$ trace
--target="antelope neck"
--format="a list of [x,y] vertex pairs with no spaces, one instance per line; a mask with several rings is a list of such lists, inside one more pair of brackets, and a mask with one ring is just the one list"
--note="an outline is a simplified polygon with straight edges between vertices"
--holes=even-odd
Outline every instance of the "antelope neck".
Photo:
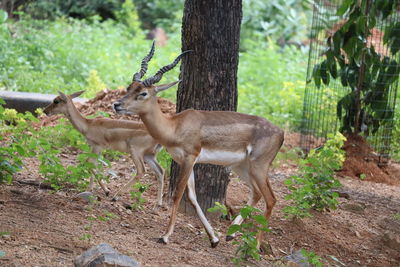
[[173,124],[172,120],[163,114],[157,102],[155,107],[144,113],[139,113],[139,115],[146,127],[151,136],[158,141],[162,145],[166,146],[172,141],[171,138],[175,129],[175,125]]
[[72,102],[73,101],[69,102],[68,101],[67,107],[68,111],[66,115],[72,124],[79,132],[84,133],[86,132],[88,128],[87,123],[87,119],[83,117],[81,113],[80,113]]

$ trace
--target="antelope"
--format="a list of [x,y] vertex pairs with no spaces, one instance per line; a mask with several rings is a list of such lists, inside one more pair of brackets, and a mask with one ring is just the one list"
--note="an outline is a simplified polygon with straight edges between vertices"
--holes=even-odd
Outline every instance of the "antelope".
[[[176,85],[179,81],[161,85],[153,85],[160,81],[164,73],[175,67],[187,50],[181,54],[170,64],[163,67],[153,76],[144,80],[136,79],[128,86],[126,95],[113,104],[113,109],[118,113],[122,114],[126,113],[139,115],[151,135],[170,153],[172,157],[180,166],[179,181],[174,195],[172,208],[167,230],[158,242],[167,244],[170,237],[173,232],[176,220],[178,207],[187,186],[189,199],[195,208],[198,216],[206,230],[211,243],[211,247],[216,247],[219,241],[198,203],[196,198],[193,166],[197,163],[207,163],[231,167],[234,172],[245,181],[251,190],[248,205],[255,206],[262,196],[266,204],[264,216],[269,219],[276,200],[268,178],[268,171],[271,163],[280,149],[284,139],[284,134],[282,130],[265,119],[260,117],[229,111],[204,111],[189,109],[168,117],[162,113],[156,97],[157,93]],[[142,64],[147,64],[154,53],[154,43],[147,56],[143,59]],[[243,218],[239,214],[231,224],[242,224]],[[257,238],[259,248],[264,235],[259,231]],[[234,236],[227,236],[226,241],[232,240]]]
[[[160,166],[155,157],[162,147],[156,141],[148,132],[144,124],[142,123],[125,120],[119,120],[103,118],[89,119],[82,116],[72,101],[72,99],[81,95],[85,91],[80,91],[69,95],[59,92],[59,96],[55,97],[52,103],[44,109],[44,113],[49,116],[57,114],[63,114],[68,118],[76,130],[84,135],[94,154],[99,154],[105,149],[111,149],[123,152],[130,153],[132,159],[136,167],[137,172],[135,177],[131,178],[129,182],[116,192],[112,199],[116,200],[119,194],[128,190],[133,184],[137,180],[144,176],[145,172],[145,167],[144,162],[146,162],[156,175],[158,182],[157,205],[162,206],[162,196],[164,181],[164,169]],[[100,180],[98,181],[101,187],[108,195],[109,191]],[[89,190],[93,190],[93,175],[89,183]],[[89,159],[94,162],[93,158]]]

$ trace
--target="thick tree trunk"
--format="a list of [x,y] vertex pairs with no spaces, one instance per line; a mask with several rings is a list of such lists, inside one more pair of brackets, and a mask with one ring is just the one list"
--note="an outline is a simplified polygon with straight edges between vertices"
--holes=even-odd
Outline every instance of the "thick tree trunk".
[[[177,112],[191,108],[201,110],[226,110],[235,111],[237,106],[237,79],[240,27],[242,12],[242,0],[186,0],[182,25],[182,50],[193,50],[193,52],[184,57],[182,61],[181,73],[183,80],[179,86],[177,94]],[[204,212],[217,201],[225,204],[226,191],[229,180],[229,173],[225,167],[202,164],[197,164],[195,168],[196,192],[198,201]],[[171,178],[169,192],[171,197],[177,184],[178,165],[173,162],[171,173]],[[187,213],[195,213],[186,196],[181,203],[181,210]]]

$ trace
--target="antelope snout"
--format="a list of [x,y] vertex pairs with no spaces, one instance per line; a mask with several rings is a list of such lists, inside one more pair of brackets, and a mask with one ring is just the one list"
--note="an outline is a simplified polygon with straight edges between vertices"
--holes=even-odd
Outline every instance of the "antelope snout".
[[122,103],[118,101],[116,103],[115,101],[112,105],[112,109],[117,113],[118,113],[123,110]]

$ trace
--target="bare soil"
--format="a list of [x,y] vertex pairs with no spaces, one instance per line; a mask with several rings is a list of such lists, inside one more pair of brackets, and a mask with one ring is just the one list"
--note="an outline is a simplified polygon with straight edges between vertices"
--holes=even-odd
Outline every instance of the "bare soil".
[[[143,210],[133,211],[125,208],[123,203],[131,203],[130,195],[126,194],[118,201],[113,203],[98,187],[95,192],[98,197],[97,201],[90,203],[76,197],[77,191],[70,189],[55,192],[32,185],[21,184],[21,181],[44,181],[38,172],[38,161],[34,159],[26,159],[24,170],[16,175],[12,185],[0,185],[0,251],[5,252],[5,256],[0,256],[0,266],[73,266],[73,259],[87,249],[100,243],[108,243],[117,250],[141,262],[142,266],[232,266],[231,259],[235,257],[236,245],[225,241],[224,236],[230,222],[224,219],[214,218],[209,221],[221,235],[221,242],[216,248],[212,248],[198,218],[179,213],[175,230],[168,245],[158,244],[157,240],[165,231],[170,211],[166,208],[155,211],[157,184],[153,174],[146,175],[141,182],[152,185],[144,194],[145,202]],[[342,189],[350,198],[340,198],[339,209],[323,213],[314,213],[313,217],[300,220],[287,220],[282,212],[282,208],[290,203],[283,199],[289,191],[283,183],[284,179],[296,172],[296,164],[289,160],[280,160],[271,173],[271,183],[278,200],[270,222],[271,232],[267,235],[267,239],[272,248],[273,255],[263,255],[260,262],[249,261],[248,266],[281,266],[281,258],[301,248],[313,251],[325,259],[325,265],[340,266],[400,266],[400,248],[387,240],[387,236],[393,236],[400,239],[400,183],[380,183],[340,174],[338,177],[343,185]],[[110,178],[108,186],[113,192],[128,181],[134,168],[129,156],[123,156],[112,163],[112,169],[118,174],[118,178]],[[236,178],[232,178],[228,188],[227,203],[232,206],[241,206],[247,202],[248,188]],[[387,173],[392,181],[399,181],[400,164],[391,163],[388,168],[393,168],[392,172]],[[286,149],[294,146],[291,142],[297,138],[295,134],[287,134]],[[102,108],[83,105],[80,110],[94,111]],[[66,155],[66,161],[73,163],[76,159],[76,155]],[[56,123],[53,119],[43,118],[42,125]],[[261,203],[257,206],[263,209],[265,203]],[[341,262],[333,260],[332,256]]]

